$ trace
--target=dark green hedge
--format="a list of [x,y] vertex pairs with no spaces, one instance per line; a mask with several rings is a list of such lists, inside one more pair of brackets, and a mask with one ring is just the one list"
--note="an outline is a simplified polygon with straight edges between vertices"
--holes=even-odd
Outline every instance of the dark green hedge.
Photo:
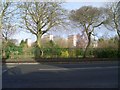
[[95,49],[94,52],[94,56],[98,58],[117,58],[118,56],[118,49],[106,48],[98,48],[100,49]]
[[[73,57],[74,58],[78,57],[80,58],[82,57],[84,53],[84,49],[78,48],[42,48],[42,50],[44,53],[43,58],[62,58],[60,57],[65,58],[63,57],[68,58],[66,57],[71,58]],[[106,48],[99,48],[93,49],[95,48],[89,48],[87,53],[87,57],[103,58],[117,58],[118,56],[118,49]],[[10,55],[13,54],[17,56],[22,55],[23,55],[24,57],[25,53],[26,52],[26,53],[29,59],[29,56],[33,56],[34,59],[35,55],[37,52],[34,52],[39,49],[35,48],[36,47],[29,49],[28,47],[27,51],[24,51],[22,50],[24,50],[23,47],[17,46],[8,46],[4,48],[3,47],[3,51],[7,54],[5,54],[6,56],[4,57],[9,58],[11,58]]]

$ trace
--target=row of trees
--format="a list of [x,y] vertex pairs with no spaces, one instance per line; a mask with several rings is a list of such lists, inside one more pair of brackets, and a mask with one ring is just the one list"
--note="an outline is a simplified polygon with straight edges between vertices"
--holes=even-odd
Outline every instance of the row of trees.
[[[91,36],[94,35],[95,29],[101,26],[105,26],[107,28],[111,30],[111,29],[116,31],[118,36],[119,42],[118,52],[119,50],[120,52],[120,29],[119,20],[120,16],[118,12],[119,12],[119,3],[117,2],[109,3],[108,2],[107,7],[103,7],[99,8],[90,6],[84,6],[76,10],[73,10],[68,13],[66,13],[67,11],[63,8],[62,7],[62,3],[54,2],[55,3],[49,2],[23,2],[19,3],[3,2],[1,6],[2,6],[0,17],[1,23],[0,27],[2,31],[2,35],[6,42],[6,44],[9,36],[9,35],[13,35],[16,26],[18,22],[21,29],[24,29],[29,32],[36,36],[36,42],[38,58],[43,56],[43,51],[41,45],[41,41],[40,41],[42,36],[49,31],[56,28],[56,31],[59,26],[64,27],[66,26],[69,27],[71,26],[70,22],[72,22],[72,24],[81,30],[82,34],[86,36],[88,41],[87,45],[85,49],[83,57],[85,58],[86,56],[86,54],[91,42]],[[13,22],[17,22],[17,23],[13,23]],[[14,4],[14,8],[13,6]]]

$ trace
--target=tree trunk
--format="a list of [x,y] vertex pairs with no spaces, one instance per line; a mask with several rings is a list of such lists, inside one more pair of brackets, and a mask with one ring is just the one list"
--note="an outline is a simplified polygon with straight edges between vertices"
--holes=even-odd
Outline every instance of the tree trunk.
[[120,36],[118,39],[118,58],[120,58]]
[[88,42],[86,47],[85,50],[84,55],[83,53],[83,58],[86,58],[87,52],[91,42],[91,32],[87,35],[88,37]]
[[118,59],[120,56],[120,36],[119,29],[117,30],[118,38],[118,54],[117,52],[118,55]]
[[35,58],[39,58],[43,57],[43,53],[41,45],[41,36],[43,35],[37,35],[37,46],[35,52]]

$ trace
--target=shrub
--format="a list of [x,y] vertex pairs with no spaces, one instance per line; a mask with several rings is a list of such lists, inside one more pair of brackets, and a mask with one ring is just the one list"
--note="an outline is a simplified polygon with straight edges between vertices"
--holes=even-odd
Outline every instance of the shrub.
[[87,56],[90,57],[94,57],[94,48],[89,48],[87,52]]
[[117,58],[117,53],[118,53],[117,49],[103,48],[98,48],[100,49],[96,49],[94,52],[94,55],[99,58]]
[[61,55],[61,48],[44,48],[43,50],[45,59],[47,57],[51,58],[58,57]]
[[69,56],[69,55],[68,51],[61,51],[61,57],[66,58],[70,57]]
[[82,57],[84,52],[85,51],[81,48],[77,48],[76,51],[76,57]]
[[76,57],[76,49],[72,48],[70,48],[69,50],[68,48],[69,56],[70,57]]

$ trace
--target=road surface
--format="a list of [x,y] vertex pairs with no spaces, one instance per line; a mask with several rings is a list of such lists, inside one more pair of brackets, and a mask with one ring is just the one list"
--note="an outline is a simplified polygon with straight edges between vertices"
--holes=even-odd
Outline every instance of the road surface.
[[77,64],[73,63],[69,64],[51,64],[53,63],[45,64],[11,64],[3,65],[2,76],[2,87],[5,88],[118,88],[118,62],[116,61],[114,62],[84,62]]

